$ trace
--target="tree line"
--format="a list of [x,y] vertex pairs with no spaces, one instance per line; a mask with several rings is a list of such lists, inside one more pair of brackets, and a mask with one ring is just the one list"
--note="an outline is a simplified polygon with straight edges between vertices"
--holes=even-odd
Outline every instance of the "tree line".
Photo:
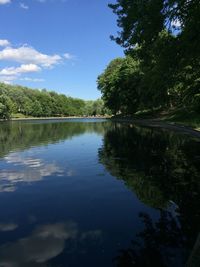
[[125,57],[112,60],[103,73],[99,76],[97,81],[99,90],[101,91],[106,106],[111,109],[114,114],[120,113],[127,114],[132,114],[139,110],[158,108],[164,109],[175,108],[183,108],[187,111],[191,111],[200,112],[200,24],[200,0],[130,0],[117,0],[115,4],[108,5],[117,16],[117,24],[120,29],[117,36],[111,36],[111,39],[124,48],[125,53]]
[[81,99],[75,98],[70,97],[63,94],[59,94],[53,91],[31,89],[26,87],[10,85],[0,83],[0,119],[7,119],[14,115],[21,114],[25,116],[42,117],[74,116],[89,116],[104,115],[109,113],[109,111],[104,105],[103,100],[99,99],[92,101],[85,101]]

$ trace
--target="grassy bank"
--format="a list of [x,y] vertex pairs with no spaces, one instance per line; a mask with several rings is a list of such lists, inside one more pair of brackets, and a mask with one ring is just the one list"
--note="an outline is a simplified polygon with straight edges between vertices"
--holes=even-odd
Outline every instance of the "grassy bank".
[[[19,114],[12,114],[12,115],[9,120],[11,121],[24,120],[53,120],[58,119],[56,120],[73,119],[90,119],[88,118],[95,119],[107,119],[111,117],[108,115],[102,116],[104,115],[88,116],[67,116],[47,117],[40,117],[26,116],[22,114],[18,113]],[[0,121],[5,121],[2,119],[0,119]]]
[[147,110],[138,112],[132,117],[139,119],[153,119],[167,122],[174,123],[179,124],[177,125],[182,125],[190,127],[196,130],[200,130],[200,114],[199,114],[196,112],[187,110],[182,108],[183,109],[173,109],[165,111],[157,109],[151,110]]
[[163,110],[162,110],[158,108],[156,109],[139,111],[132,116],[128,116],[118,115],[113,117],[114,120],[141,120],[154,122],[156,123],[160,122],[165,123],[165,122],[170,124],[171,125],[184,126],[192,128],[192,129],[200,131],[200,114],[197,113],[193,111],[189,111],[185,109]]

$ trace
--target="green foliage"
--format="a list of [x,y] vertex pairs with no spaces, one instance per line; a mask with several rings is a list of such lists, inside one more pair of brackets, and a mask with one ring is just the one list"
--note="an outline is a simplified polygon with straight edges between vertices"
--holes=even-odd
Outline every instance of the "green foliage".
[[62,94],[58,94],[52,91],[50,92],[44,89],[41,91],[19,86],[13,86],[0,83],[0,118],[4,119],[8,119],[11,115],[11,113],[17,114],[21,114],[25,116],[42,117],[47,117],[70,116],[85,116],[102,115],[109,114],[109,110],[105,108],[104,103],[101,99],[94,101],[85,101],[81,99],[74,98],[66,96]]
[[115,114],[119,111],[120,107],[120,99],[119,95],[120,89],[118,86],[119,70],[122,64],[123,60],[122,58],[117,58],[110,63],[103,74],[98,77],[98,89],[102,91],[104,101],[106,106]]
[[7,96],[3,94],[1,95],[0,96],[0,119],[9,119],[12,111],[12,103],[11,99]]
[[123,59],[116,59],[112,61],[104,72],[98,79],[98,86],[102,93],[106,105],[115,113],[131,114],[140,109],[152,109],[159,106],[165,108],[183,106],[200,113],[200,45],[200,0],[171,0],[167,1],[163,0],[130,0],[117,0],[117,4],[110,4],[109,6],[117,16],[117,24],[120,29],[117,36],[111,38],[124,48],[126,57]]
[[104,102],[102,99],[98,99],[95,101],[85,101],[84,114],[84,115],[88,116],[105,115],[111,115],[111,111],[107,108],[105,107]]
[[139,62],[134,60],[132,57],[129,56],[125,58],[118,58],[112,61],[111,62],[106,69],[103,74],[98,77],[98,87],[101,91],[103,95],[103,99],[108,108],[115,114],[119,113],[130,114],[134,113],[137,109],[138,105],[139,91],[138,91],[141,78],[142,74],[141,74],[139,66]]

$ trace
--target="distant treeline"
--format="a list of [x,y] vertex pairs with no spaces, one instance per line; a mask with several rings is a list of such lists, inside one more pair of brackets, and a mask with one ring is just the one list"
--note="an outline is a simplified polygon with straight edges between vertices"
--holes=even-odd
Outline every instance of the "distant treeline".
[[3,83],[0,83],[0,119],[6,119],[12,116],[20,116],[21,113],[24,116],[42,117],[75,116],[89,116],[104,115],[109,113],[108,109],[104,107],[103,100],[99,99],[94,101],[83,101],[85,100],[70,97],[63,94],[59,94],[53,91],[31,89],[26,87],[10,85],[7,85]]
[[135,0],[117,0],[115,4],[110,4],[109,6],[117,16],[117,24],[119,28],[118,35],[111,38],[124,49],[125,57],[115,59],[110,63],[102,74],[98,78],[98,87],[102,93],[106,106],[111,109],[113,113],[133,114],[140,110],[151,110],[155,108],[168,109],[177,109],[183,108],[187,111],[200,113],[200,0],[170,0],[172,1],[158,0],[141,1]]

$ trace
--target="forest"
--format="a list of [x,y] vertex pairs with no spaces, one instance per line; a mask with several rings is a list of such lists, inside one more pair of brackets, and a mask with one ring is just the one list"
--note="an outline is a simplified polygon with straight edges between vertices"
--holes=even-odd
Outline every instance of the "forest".
[[111,38],[124,49],[125,57],[112,60],[101,75],[99,75],[97,82],[106,106],[115,114],[131,115],[139,111],[146,110],[183,110],[185,114],[190,113],[200,114],[200,7],[200,0],[151,0],[147,1],[127,0],[117,0],[117,4],[110,4],[109,6],[116,15],[119,29],[117,36],[111,36]]
[[109,111],[104,105],[103,100],[99,99],[92,101],[85,101],[81,99],[75,98],[70,97],[63,94],[59,94],[53,91],[31,89],[26,87],[11,85],[0,83],[0,119],[8,119],[12,117],[23,117],[21,116],[30,117],[51,117],[74,116],[89,116],[104,115],[109,113]]

